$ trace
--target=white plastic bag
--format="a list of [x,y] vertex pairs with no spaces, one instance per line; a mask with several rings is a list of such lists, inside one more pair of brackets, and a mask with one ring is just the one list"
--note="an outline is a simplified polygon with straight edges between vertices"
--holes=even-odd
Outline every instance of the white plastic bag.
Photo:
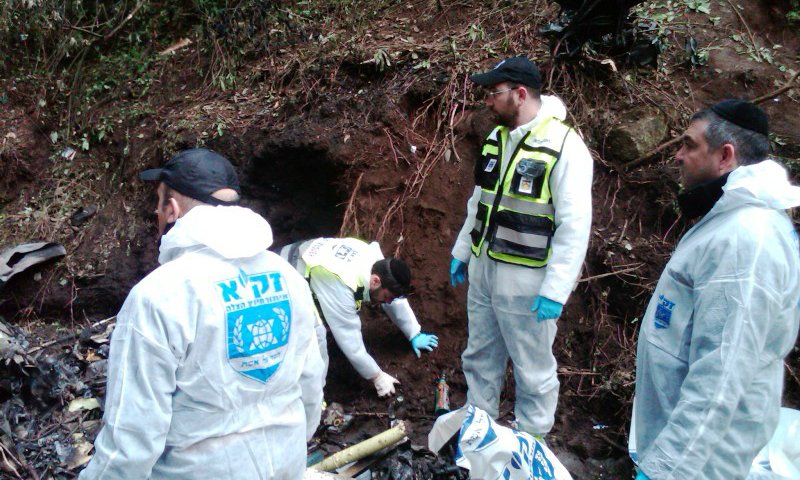
[[470,404],[440,417],[436,421],[429,435],[429,449],[437,453],[452,437],[455,433],[459,432],[456,460],[457,465],[470,471],[470,478],[477,480],[572,480],[571,475],[544,443],[537,440],[530,435],[498,424],[484,411]]
[[795,480],[800,480],[800,410],[781,408],[777,427],[772,437],[766,446],[762,449],[754,460],[747,480],[782,480],[786,479]]
[[[745,480],[800,480],[800,411],[787,408],[781,408],[777,427],[772,437],[753,460],[750,472]],[[638,462],[635,438],[635,417],[632,422],[629,440],[629,454],[634,463]]]

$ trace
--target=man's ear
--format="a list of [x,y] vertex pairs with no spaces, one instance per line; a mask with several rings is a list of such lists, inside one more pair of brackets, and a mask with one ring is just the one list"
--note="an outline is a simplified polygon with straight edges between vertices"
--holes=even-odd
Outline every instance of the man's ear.
[[732,144],[726,143],[720,147],[719,174],[724,174],[730,172],[738,167],[738,163],[735,148]]
[[173,223],[184,214],[179,203],[176,198],[170,197],[167,202],[164,209],[166,223]]
[[371,274],[370,279],[369,289],[371,290],[375,290],[379,288],[381,288],[381,282],[380,277],[376,274]]
[[520,104],[526,103],[525,102],[528,96],[528,92],[526,88],[520,87],[514,90],[516,91],[519,96]]

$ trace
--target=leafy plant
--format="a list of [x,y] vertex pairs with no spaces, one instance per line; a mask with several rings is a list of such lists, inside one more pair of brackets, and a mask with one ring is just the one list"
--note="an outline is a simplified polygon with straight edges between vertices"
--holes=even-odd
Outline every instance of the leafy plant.
[[386,68],[391,66],[391,59],[389,53],[385,49],[381,48],[375,52],[373,58],[374,62],[379,71],[384,71]]
[[786,17],[789,22],[793,24],[797,24],[800,23],[800,0],[791,0],[790,5],[790,10],[787,12]]
[[710,14],[710,0],[686,0],[686,4],[689,9],[695,11],[706,14]]

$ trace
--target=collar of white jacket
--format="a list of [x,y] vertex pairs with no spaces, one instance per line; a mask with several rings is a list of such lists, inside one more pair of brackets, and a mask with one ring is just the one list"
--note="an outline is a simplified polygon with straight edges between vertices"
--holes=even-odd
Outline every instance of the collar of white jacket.
[[761,205],[769,208],[783,210],[800,205],[800,187],[792,185],[789,181],[787,171],[782,165],[771,159],[767,159],[755,164],[741,166],[732,171],[723,189],[725,192],[720,202],[731,207],[739,206],[743,204],[752,204]]
[[271,228],[265,219],[251,210],[240,206],[215,206],[201,205],[193,208],[183,216],[177,220],[173,228],[161,239],[159,263],[163,264],[172,260],[188,249],[200,246],[208,247],[223,257],[228,259],[241,258],[248,258],[266,250],[272,245],[273,239]]

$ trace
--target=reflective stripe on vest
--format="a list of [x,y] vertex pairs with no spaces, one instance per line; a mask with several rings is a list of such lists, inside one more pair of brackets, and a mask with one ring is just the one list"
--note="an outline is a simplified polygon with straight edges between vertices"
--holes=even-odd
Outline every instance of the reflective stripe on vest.
[[554,209],[549,185],[550,173],[559,159],[565,140],[571,129],[556,118],[547,118],[521,139],[511,156],[505,171],[500,171],[504,150],[509,132],[507,128],[500,126],[495,128],[484,143],[481,157],[476,169],[476,182],[482,189],[472,233],[472,253],[480,256],[484,243],[488,241],[487,254],[492,258],[504,262],[532,267],[546,266],[551,254],[551,241],[554,230]]
[[313,269],[318,267],[324,269],[338,277],[348,288],[354,292],[355,309],[360,310],[363,298],[364,286],[359,273],[365,269],[370,272],[372,263],[366,254],[368,245],[363,241],[352,238],[337,239],[333,238],[321,238],[313,241],[302,255],[306,268],[304,275],[308,280]]

